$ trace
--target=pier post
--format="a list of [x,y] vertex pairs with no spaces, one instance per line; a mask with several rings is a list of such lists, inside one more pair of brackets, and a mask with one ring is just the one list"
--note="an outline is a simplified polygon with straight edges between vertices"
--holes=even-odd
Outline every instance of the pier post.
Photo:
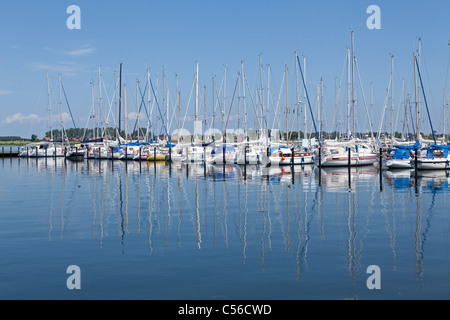
[[291,151],[291,163],[293,167],[295,164],[295,157],[294,148],[292,148]]
[[348,178],[349,182],[348,180],[349,189],[351,189],[351,149],[352,148],[348,147]]
[[172,147],[169,147],[169,162],[172,163]]
[[248,146],[246,145],[244,149],[244,164],[246,167],[247,163],[247,152]]
[[[203,158],[203,163],[206,164],[206,147],[202,148],[204,149]],[[206,169],[206,166],[205,167]]]
[[4,147],[2,147],[2,159],[4,159]]
[[379,167],[380,173],[380,191],[384,190],[383,189],[382,182],[382,174],[383,170],[382,166],[382,162],[383,148],[380,148],[379,163],[380,163]]
[[154,161],[156,165],[156,147],[154,147]]
[[225,153],[226,151],[226,147],[227,146],[223,145],[222,154],[223,152],[223,163],[224,167],[226,163],[226,157]]

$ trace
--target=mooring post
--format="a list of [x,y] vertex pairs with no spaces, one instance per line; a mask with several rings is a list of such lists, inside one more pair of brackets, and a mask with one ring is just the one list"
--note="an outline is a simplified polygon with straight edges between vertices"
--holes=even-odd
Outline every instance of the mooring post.
[[222,149],[223,159],[223,165],[227,164],[226,163],[226,154],[225,156],[226,147],[224,144]]
[[295,163],[295,157],[294,148],[292,148],[291,151],[291,161],[293,167]]
[[380,173],[380,190],[381,192],[383,188],[382,185],[382,175],[383,169],[382,165],[383,167],[382,160],[383,152],[383,148],[380,147],[379,163],[380,163],[379,167]]
[[2,158],[3,160],[5,155],[4,154],[4,147],[2,147]]
[[350,189],[351,187],[351,149],[352,148],[348,147],[348,177],[349,183],[348,181],[349,187]]
[[244,149],[244,164],[246,167],[247,163],[247,152],[248,146],[246,145]]

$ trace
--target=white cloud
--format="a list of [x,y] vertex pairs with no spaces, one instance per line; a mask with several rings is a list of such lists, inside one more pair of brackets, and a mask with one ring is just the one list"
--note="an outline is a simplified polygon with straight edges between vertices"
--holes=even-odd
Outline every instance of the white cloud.
[[14,93],[11,91],[5,90],[1,90],[0,88],[0,96],[4,96],[9,95]]
[[36,63],[32,65],[34,69],[40,70],[44,70],[58,73],[62,73],[66,76],[76,76],[78,73],[83,72],[91,72],[86,69],[86,67],[76,64],[72,62],[59,62],[57,63],[52,64],[40,63]]
[[143,119],[145,118],[145,114],[141,113],[132,112],[128,114],[128,119],[131,120],[138,120]]
[[[16,123],[37,123],[46,121],[49,122],[49,117],[42,117],[36,114],[23,115],[22,113],[17,113],[6,117],[6,119],[2,121],[2,124],[6,124],[8,125]],[[53,115],[52,118],[52,123],[61,123],[61,121],[64,123],[70,123],[70,125],[72,120],[69,113],[63,113],[60,115]]]
[[32,123],[39,122],[45,120],[45,118],[43,118],[35,114],[23,115],[20,113],[16,113],[16,114],[6,117],[7,118],[1,122],[4,124],[23,123]]
[[81,56],[91,54],[95,52],[95,48],[91,47],[89,48],[74,50],[67,52],[68,55],[73,56]]

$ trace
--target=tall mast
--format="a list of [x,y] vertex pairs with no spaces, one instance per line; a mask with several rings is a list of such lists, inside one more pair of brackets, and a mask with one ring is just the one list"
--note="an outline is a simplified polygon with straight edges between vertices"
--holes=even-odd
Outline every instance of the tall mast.
[[119,102],[118,119],[118,130],[119,130],[118,134],[120,137],[121,131],[121,109],[122,91],[122,63],[120,63],[120,67],[119,84]]
[[50,86],[50,82],[48,72],[47,70],[46,75],[47,79],[48,95],[49,109],[49,114],[50,132],[50,137],[52,142],[53,140],[53,133],[52,118],[52,114],[51,116],[52,110],[51,103]]
[[391,70],[391,80],[392,78],[391,85],[391,148],[394,144],[394,57],[392,54],[391,59],[392,59]]
[[296,88],[296,108],[297,118],[297,122],[298,130],[297,128],[298,133],[297,136],[297,140],[301,139],[300,138],[300,132],[299,113],[299,99],[300,101],[299,95],[298,78],[298,74],[297,57],[298,55],[296,51],[295,54],[295,70]]
[[197,62],[197,69],[195,79],[195,111],[194,130],[194,142],[196,142],[197,130],[198,112],[198,79],[199,65]]
[[93,114],[92,115],[92,129],[93,129],[92,133],[92,137],[93,139],[98,138],[94,136],[95,126],[95,95],[94,82],[92,81],[90,82],[91,86],[91,102],[92,106],[91,106]]
[[322,141],[323,125],[323,80],[321,77],[320,84],[320,111],[321,115],[320,130],[319,134],[320,136],[320,141]]
[[417,82],[417,78],[416,74],[417,70],[416,61],[416,56],[415,51],[413,55],[414,57],[414,75],[415,93],[415,100],[416,118],[416,138],[419,142],[420,140],[419,121],[419,117],[420,113],[418,105],[418,101]]
[[[305,89],[304,91],[304,138],[307,139],[308,139],[307,119],[307,109],[306,111],[307,105],[307,93]],[[306,83],[306,58],[304,55],[304,65],[303,76],[304,80]],[[304,84],[304,85],[306,89],[306,84],[305,82]],[[308,145],[309,147],[309,142]]]
[[[222,120],[221,118],[222,124],[222,130],[225,130],[225,115],[226,97],[226,87],[227,71],[227,67],[225,64],[224,69],[224,78],[223,93],[223,97],[222,114]],[[225,132],[223,134],[225,137]]]
[[[140,133],[139,120],[140,116],[139,99],[139,86],[140,82],[138,78],[136,81],[136,104],[137,120],[136,118],[137,127],[136,125],[137,131],[137,138],[139,142],[140,140]],[[134,131],[133,133],[132,131],[132,137],[133,135]]]
[[124,84],[124,97],[125,105],[124,103],[125,109],[125,140],[127,144],[128,142],[128,127],[127,110],[127,95],[126,84]]
[[353,122],[353,134],[356,138],[356,108],[355,101],[356,103],[355,94],[355,83],[354,64],[355,55],[354,50],[354,33],[352,30],[351,35],[351,39],[352,55],[351,59],[352,59],[351,67],[352,81],[352,102]]
[[263,124],[264,122],[264,103],[263,88],[262,71],[261,54],[259,54],[258,57],[259,61],[260,73],[260,93],[261,111],[261,120]]
[[347,97],[347,138],[350,139],[350,124],[351,104],[351,78],[350,80],[351,75],[350,62],[351,64],[350,53],[350,48],[347,48]]
[[444,88],[443,90],[443,143],[447,142],[446,141],[446,93]]
[[285,69],[286,87],[286,141],[288,144],[289,140],[289,129],[288,112],[289,114],[288,105],[288,69],[287,65],[285,65]]
[[180,141],[180,107],[181,93],[182,92],[178,91],[178,117],[177,126],[178,132],[177,130],[178,134],[178,145]]
[[[215,122],[215,111],[216,113],[215,104],[215,78],[213,75],[212,80],[212,94],[213,116],[213,127],[214,131],[216,129]],[[213,140],[215,140],[215,133],[213,133]]]
[[247,123],[247,116],[246,103],[245,98],[246,100],[245,91],[244,72],[244,65],[242,60],[241,65],[241,78],[242,82],[243,98],[244,119],[244,130],[245,130],[244,134],[244,138],[247,142],[248,140]]

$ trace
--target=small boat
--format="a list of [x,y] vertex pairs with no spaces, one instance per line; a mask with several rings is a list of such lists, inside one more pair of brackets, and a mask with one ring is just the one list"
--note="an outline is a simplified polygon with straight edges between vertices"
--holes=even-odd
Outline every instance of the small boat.
[[66,153],[66,158],[67,160],[76,161],[84,161],[86,154],[86,150],[83,146],[82,148],[73,148],[69,149]]
[[[379,155],[372,150],[369,145],[363,144],[350,144],[346,145],[339,145],[333,146],[331,145],[322,147],[321,154],[320,165],[323,167],[340,167],[349,165],[349,149],[350,151],[350,166],[356,166],[373,165],[379,159]],[[315,163],[319,166],[319,157],[316,152]]]
[[294,154],[290,148],[284,147],[279,148],[269,156],[269,164],[272,166],[282,166],[299,165],[314,164],[315,156],[314,152],[308,151],[301,152],[294,150]]
[[395,145],[393,149],[388,149],[387,154],[386,169],[409,169],[413,168],[413,167],[410,161],[414,159],[414,155],[413,150],[420,150],[420,144],[418,140],[414,145],[405,146],[399,145]]
[[[450,148],[450,145],[436,145],[432,144],[429,148],[422,149],[417,160],[417,170],[450,170],[450,156],[449,152]],[[414,166],[414,160],[411,160],[411,165]]]

